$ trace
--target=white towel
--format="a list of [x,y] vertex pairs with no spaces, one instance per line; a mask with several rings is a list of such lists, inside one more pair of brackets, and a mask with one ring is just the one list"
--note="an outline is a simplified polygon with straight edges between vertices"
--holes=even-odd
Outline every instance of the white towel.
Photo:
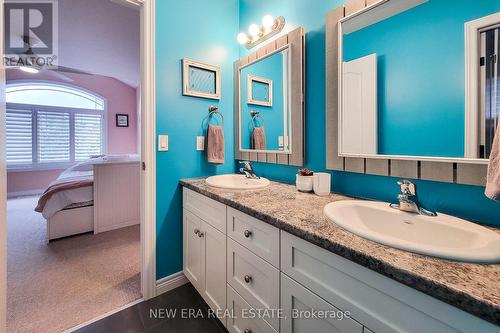
[[487,176],[487,183],[485,191],[485,195],[489,198],[493,200],[500,201],[500,122],[496,130],[489,159],[488,169]]

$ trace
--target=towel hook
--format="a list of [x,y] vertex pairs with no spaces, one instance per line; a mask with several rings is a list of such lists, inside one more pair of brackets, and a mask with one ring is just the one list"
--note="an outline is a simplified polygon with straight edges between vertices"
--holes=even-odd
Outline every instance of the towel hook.
[[264,120],[262,116],[261,116],[259,111],[251,111],[252,125],[253,129],[255,129],[255,120],[258,118],[260,118],[260,127],[264,127]]
[[218,107],[211,105],[213,106],[209,106],[208,111],[209,109],[209,116],[208,114],[209,122],[212,117],[212,116],[216,115],[216,114],[220,116],[221,120],[221,125],[225,124],[224,123],[224,118],[221,112],[219,110],[218,112]]

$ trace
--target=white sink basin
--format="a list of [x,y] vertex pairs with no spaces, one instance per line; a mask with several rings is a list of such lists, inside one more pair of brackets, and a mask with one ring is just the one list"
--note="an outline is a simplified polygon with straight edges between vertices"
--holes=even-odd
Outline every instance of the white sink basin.
[[255,179],[246,178],[246,175],[232,174],[226,174],[224,175],[220,175],[208,177],[206,180],[206,183],[211,186],[228,189],[242,189],[240,190],[249,189],[258,189],[266,187],[270,184],[269,180],[265,178]]
[[328,219],[343,228],[361,237],[392,247],[416,253],[453,260],[477,263],[500,263],[500,235],[493,231],[470,222],[444,214],[439,214],[435,217],[430,217],[403,212],[389,207],[389,203],[352,200],[329,203],[324,208],[324,213]]

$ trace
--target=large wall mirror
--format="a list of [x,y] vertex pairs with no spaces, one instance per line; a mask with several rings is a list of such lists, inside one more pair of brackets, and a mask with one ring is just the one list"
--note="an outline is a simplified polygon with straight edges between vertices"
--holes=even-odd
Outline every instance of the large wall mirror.
[[290,152],[289,141],[290,126],[289,87],[289,75],[290,59],[289,44],[277,50],[263,58],[244,66],[239,69],[240,109],[240,151],[273,152]]
[[[424,0],[382,0],[348,13],[348,6],[344,10],[344,17],[338,18],[335,35],[337,48],[336,61],[338,66],[337,77],[337,131],[338,156],[346,158],[351,163],[353,158],[360,158],[413,160],[418,162],[427,161],[454,163],[487,164],[494,133],[500,118],[500,62],[496,60],[500,45],[500,2],[485,0],[470,1]],[[453,177],[453,165],[448,173]]]
[[303,31],[299,28],[262,47],[255,52],[237,61],[235,65],[235,138],[236,158],[275,163],[295,165],[303,165],[303,159],[303,64],[304,44]]

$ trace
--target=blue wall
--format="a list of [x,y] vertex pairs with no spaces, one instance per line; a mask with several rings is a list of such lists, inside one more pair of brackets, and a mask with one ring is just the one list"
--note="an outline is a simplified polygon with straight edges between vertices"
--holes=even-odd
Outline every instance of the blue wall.
[[[255,122],[257,126],[261,126],[260,120],[263,119],[266,136],[266,149],[273,150],[278,150],[278,136],[284,136],[283,93],[283,55],[281,52],[273,55],[242,69],[240,78],[241,90],[241,122],[242,136],[241,140],[242,148],[247,149],[251,149],[251,139],[252,129],[251,111],[260,111],[260,117]],[[248,74],[272,80],[273,84],[273,93],[272,106],[262,106],[247,103],[247,78]]]
[[[157,152],[157,212],[157,278],[161,278],[182,270],[182,193],[178,183],[179,179],[221,173],[230,173],[234,171],[233,136],[233,61],[238,58],[238,48],[234,38],[238,32],[238,0],[196,0],[184,1],[162,0],[156,2],[156,100],[157,134],[169,134],[169,152]],[[181,61],[184,57],[221,66],[222,72],[222,99],[218,101],[182,96],[181,83]],[[207,163],[203,152],[196,151],[196,136],[205,134],[201,123],[208,113],[208,105],[217,105],[224,116],[225,124],[225,164],[218,166]]]
[[465,95],[464,70],[464,23],[496,12],[500,11],[500,1],[482,1],[458,0],[453,2],[453,14],[449,13],[450,0],[432,0],[393,17],[345,36],[343,43],[344,61],[349,61],[376,52],[378,60],[378,149],[380,154],[464,157],[464,121],[465,117],[464,102]]
[[[161,278],[182,270],[182,193],[178,183],[179,179],[222,173],[230,173],[236,171],[233,159],[233,61],[248,51],[243,48],[238,49],[235,38],[238,32],[246,30],[250,23],[259,21],[265,13],[286,16],[288,27],[304,26],[306,33],[306,151],[307,167],[319,171],[325,168],[325,14],[344,2],[340,0],[241,0],[183,1],[163,0],[156,2],[156,54],[157,134],[168,134],[170,138],[170,151],[157,153],[157,278]],[[421,201],[426,207],[484,223],[500,225],[500,204],[487,199],[483,194],[484,188],[423,181],[417,181]],[[222,69],[222,99],[217,101],[181,96],[181,59],[185,57],[220,65]],[[354,196],[392,201],[399,189],[395,178],[333,172],[332,190]],[[226,163],[219,166],[207,164],[203,153],[195,151],[195,137],[204,133],[202,122],[207,113],[208,105],[217,104],[225,117]],[[293,184],[297,167],[293,167],[256,163],[257,171],[269,178]]]
[[[285,17],[289,28],[303,26],[306,32],[306,131],[305,135],[306,147],[306,166],[317,171],[323,171],[326,164],[325,148],[325,14],[345,2],[341,0],[332,1],[316,0],[269,0],[265,1],[247,0],[240,0],[240,31],[245,31],[252,22],[259,23],[263,15],[269,13],[275,16],[280,15]],[[451,184],[423,181],[416,181],[419,195],[422,204],[431,209],[487,224],[500,225],[500,203],[489,200],[483,195],[484,187]],[[393,201],[399,189],[396,183],[396,178],[365,175],[342,172],[332,172],[332,191],[358,197],[369,198],[387,201]],[[297,168],[293,167],[259,163],[255,163],[257,172],[266,177],[293,184]],[[244,48],[240,48],[240,57],[249,52]],[[499,1],[480,0],[480,2],[497,3]],[[454,11],[448,8],[447,12],[452,16]],[[477,3],[477,1],[468,1],[468,3]]]

